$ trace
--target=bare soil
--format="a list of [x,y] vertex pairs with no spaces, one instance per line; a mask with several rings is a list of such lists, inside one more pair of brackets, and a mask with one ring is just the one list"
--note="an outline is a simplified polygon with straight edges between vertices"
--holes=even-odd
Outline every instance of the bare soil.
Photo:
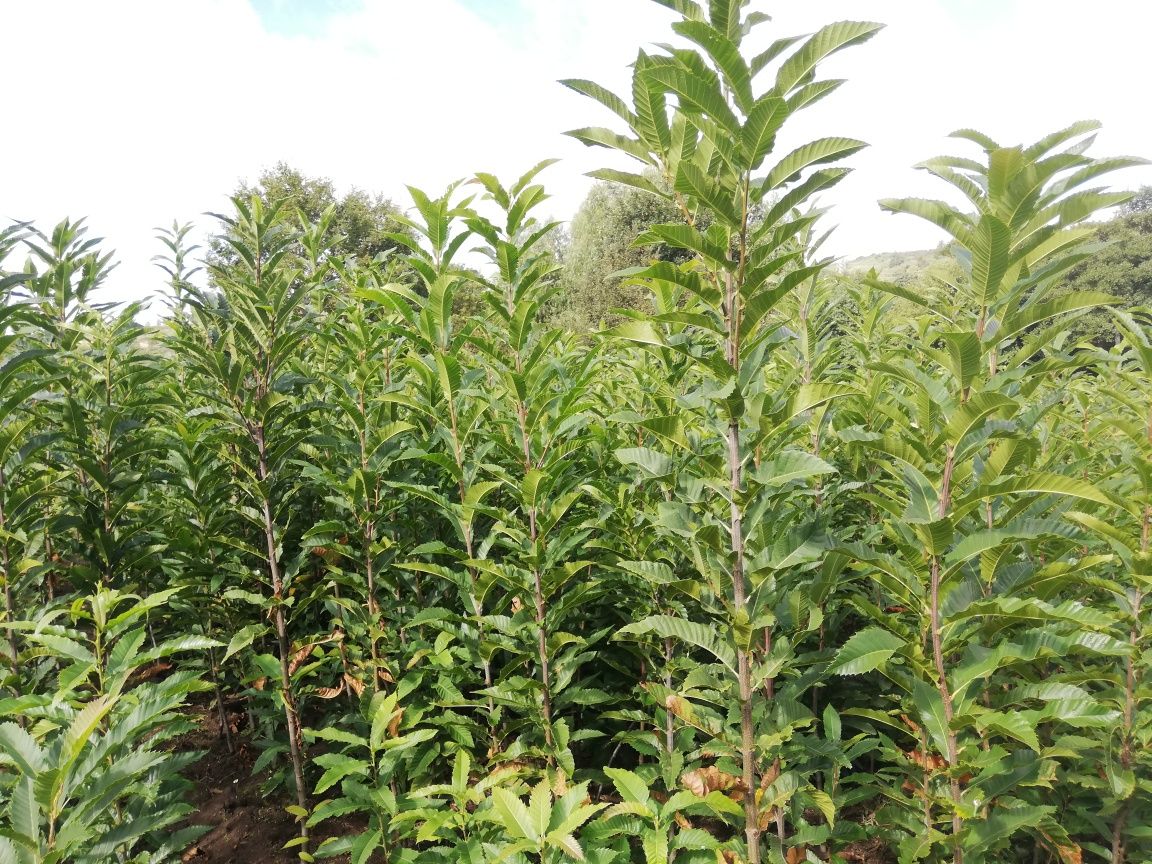
[[278,797],[265,798],[260,789],[262,777],[252,775],[252,767],[258,754],[242,735],[232,736],[237,750],[229,754],[224,740],[219,735],[215,712],[195,705],[198,728],[180,740],[179,749],[205,751],[205,755],[189,770],[188,775],[194,786],[189,797],[197,812],[188,819],[188,824],[210,826],[209,830],[183,855],[183,861],[192,864],[294,864],[299,861],[295,849],[284,850],[283,845],[296,836],[298,830],[293,818],[283,807],[289,802]]

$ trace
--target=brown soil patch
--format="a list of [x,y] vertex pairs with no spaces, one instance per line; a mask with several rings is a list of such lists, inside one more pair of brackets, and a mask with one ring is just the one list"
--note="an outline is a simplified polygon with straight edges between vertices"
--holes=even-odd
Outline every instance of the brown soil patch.
[[889,847],[884,841],[877,839],[859,841],[848,844],[839,854],[841,859],[852,864],[893,864],[896,859]]
[[[187,825],[204,825],[210,828],[181,858],[187,864],[298,864],[297,849],[283,849],[285,843],[298,836],[298,825],[284,807],[291,802],[284,789],[267,798],[260,789],[264,776],[252,776],[252,767],[259,753],[242,734],[232,736],[236,751],[229,754],[225,741],[219,736],[216,714],[204,706],[194,705],[188,707],[198,728],[176,742],[179,750],[202,750],[206,754],[188,770],[187,775],[194,785],[188,799],[197,811],[187,819]],[[335,831],[323,831],[314,843],[333,833],[339,833],[340,825],[334,825]],[[325,860],[344,862],[344,856]]]
[[284,844],[296,836],[297,827],[278,797],[265,798],[260,791],[261,777],[252,777],[252,767],[258,754],[242,735],[232,736],[237,751],[229,754],[224,740],[219,736],[215,713],[202,706],[190,706],[199,727],[176,743],[180,750],[205,750],[205,755],[187,771],[187,775],[194,785],[188,798],[197,811],[188,819],[188,825],[204,825],[210,828],[183,856],[182,860],[191,864],[288,864],[299,860],[295,851],[283,849]]

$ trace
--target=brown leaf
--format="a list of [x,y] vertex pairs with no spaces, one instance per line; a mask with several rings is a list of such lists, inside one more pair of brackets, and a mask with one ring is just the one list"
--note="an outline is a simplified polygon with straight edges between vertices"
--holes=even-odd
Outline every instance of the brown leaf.
[[289,664],[289,675],[293,674],[310,654],[315,646],[315,643],[310,643],[295,651],[291,657]]
[[397,709],[397,710],[391,719],[387,728],[387,733],[389,737],[396,737],[398,733],[405,709],[402,707]]
[[802,864],[807,858],[807,850],[806,846],[795,846],[787,849],[785,856],[786,864]]
[[904,754],[910,761],[930,772],[936,772],[942,770],[947,767],[947,762],[945,758],[937,754],[927,754],[926,756],[922,750],[918,749],[914,751],[906,751]]
[[362,695],[365,688],[363,683],[357,678],[348,673],[345,673],[344,678],[344,683],[358,696]]
[[255,690],[260,691],[264,690],[268,680],[267,677],[262,677],[255,680],[252,685]]
[[743,786],[741,778],[722,772],[714,766],[708,767],[687,772],[680,777],[681,785],[687,790],[700,797],[706,797],[710,792],[717,791],[728,793],[730,797],[739,802],[744,799],[746,791]]
[[344,687],[343,683],[338,687],[331,687],[319,688],[316,692],[317,696],[322,699],[330,699],[338,697],[340,694],[344,692]]
[[764,790],[779,778],[781,769],[780,760],[776,759],[767,771],[766,770],[762,776],[760,787]]
[[490,781],[495,781],[499,778],[519,774],[530,766],[526,762],[519,760],[513,760],[502,764],[490,771],[488,777]]
[[132,684],[137,684],[149,681],[161,675],[172,668],[172,664],[162,661],[158,661],[154,663],[137,670],[132,674],[131,679]]
[[1059,839],[1055,839],[1046,832],[1041,831],[1045,841],[1043,845],[1057,854],[1062,864],[1083,864],[1083,855],[1081,847],[1071,841],[1065,836]]

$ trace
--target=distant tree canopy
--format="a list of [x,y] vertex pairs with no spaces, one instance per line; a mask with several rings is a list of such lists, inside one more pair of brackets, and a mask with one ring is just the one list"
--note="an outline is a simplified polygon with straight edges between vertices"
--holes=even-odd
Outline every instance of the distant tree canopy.
[[[263,172],[253,185],[242,181],[233,194],[246,198],[257,194],[266,204],[282,200],[287,207],[302,214],[306,220],[314,224],[329,207],[335,207],[331,229],[338,240],[336,251],[343,256],[351,255],[363,263],[371,260],[380,254],[397,250],[401,247],[389,234],[408,233],[407,227],[395,219],[402,211],[386,196],[354,188],[339,197],[331,180],[323,177],[310,177],[281,161],[274,167]],[[216,235],[211,242],[211,257],[218,260],[228,254],[221,237]]]
[[[1101,224],[1097,230],[1097,239],[1106,245],[1070,271],[1062,287],[1061,292],[1096,291],[1110,294],[1122,300],[1127,305],[1152,305],[1152,185],[1140,189],[1130,201],[1123,205],[1115,218]],[[1086,316],[1077,324],[1081,333],[1099,344],[1113,344],[1117,337],[1112,317],[1105,311],[1095,311]]]
[[569,245],[562,256],[565,267],[562,279],[562,291],[556,303],[556,316],[562,324],[573,329],[594,329],[603,324],[611,325],[619,318],[610,311],[616,308],[647,309],[647,289],[639,286],[625,286],[611,274],[626,268],[648,264],[653,260],[683,261],[691,255],[662,245],[638,248],[632,246],[634,239],[652,225],[682,221],[681,215],[674,205],[656,195],[632,187],[599,182],[591,190],[572,221]]

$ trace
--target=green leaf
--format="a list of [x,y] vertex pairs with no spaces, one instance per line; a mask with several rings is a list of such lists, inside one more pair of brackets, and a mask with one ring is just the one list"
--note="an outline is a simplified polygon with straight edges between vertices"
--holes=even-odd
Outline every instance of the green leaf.
[[367,776],[371,767],[371,763],[339,754],[329,753],[320,755],[314,760],[317,765],[325,769],[324,773],[316,785],[314,791],[318,796],[349,776]]
[[838,652],[827,670],[829,674],[844,675],[859,675],[879,669],[885,665],[891,656],[904,646],[903,639],[880,627],[869,627],[853,635]]
[[979,338],[972,332],[944,332],[939,334],[947,346],[951,372],[962,389],[967,390],[981,371],[982,349]]
[[731,138],[739,137],[741,128],[738,120],[714,81],[710,81],[684,67],[669,65],[659,65],[646,67],[642,73],[650,80],[664,87],[679,98],[681,107],[689,113],[706,116],[712,120]]
[[783,450],[770,460],[763,462],[750,474],[756,481],[770,487],[781,487],[797,480],[805,480],[813,477],[836,472],[835,468],[827,462],[805,451],[797,450]]
[[644,864],[667,864],[669,857],[668,835],[659,829],[654,831],[645,831],[641,837],[641,841],[644,854]]
[[781,65],[776,77],[775,90],[783,96],[807,79],[821,61],[830,55],[845,48],[864,43],[882,29],[883,25],[877,23],[843,21],[827,25],[815,33],[787,60]]
[[43,768],[44,758],[36,741],[27,731],[15,723],[7,722],[0,725],[0,752],[4,753],[13,761],[20,772],[27,776],[34,777]]
[[505,788],[497,787],[492,790],[493,812],[497,819],[513,837],[530,841],[534,844],[538,844],[542,838],[536,830],[535,823],[526,805],[516,796]]
[[617,638],[621,636],[653,633],[663,638],[674,638],[707,651],[713,658],[726,666],[735,675],[736,659],[734,649],[716,638],[712,629],[704,625],[670,616],[656,615],[630,624],[617,631]]
[[673,24],[673,29],[705,50],[723,74],[726,83],[738,105],[743,111],[748,112],[753,100],[751,73],[738,48],[723,30],[699,21],[683,21]]
[[920,680],[913,680],[912,685],[913,702],[915,706],[923,728],[928,732],[930,740],[935,747],[937,753],[944,754],[948,752],[948,730],[942,698],[936,687]]
[[690,162],[681,162],[678,167],[674,187],[675,191],[701,203],[725,224],[730,228],[738,229],[742,226],[743,215],[739,209],[736,197],[731,190],[726,189]]
[[774,189],[796,180],[804,169],[819,164],[824,164],[846,158],[865,148],[867,144],[859,140],[841,137],[830,137],[813,141],[794,150],[778,162],[769,172],[766,183],[767,188]]
[[978,305],[982,308],[990,307],[999,297],[1001,284],[1010,264],[1009,252],[1012,240],[1011,231],[1003,222],[991,215],[982,215],[969,239],[969,247],[972,253],[971,272],[972,286]]
[[531,790],[528,807],[533,827],[532,834],[528,837],[542,837],[547,833],[552,815],[552,796],[550,786],[542,780]]
[[624,801],[645,804],[649,801],[650,794],[647,783],[630,770],[607,767],[603,771],[612,782]]
[[1020,806],[995,808],[991,816],[984,820],[971,820],[967,833],[968,840],[967,844],[975,855],[990,849],[1009,839],[1024,829],[1038,826],[1055,812],[1055,806]]
[[1091,501],[1108,506],[1112,505],[1111,500],[1092,484],[1075,478],[1044,472],[1038,472],[1026,476],[1009,478],[995,483],[981,486],[973,493],[964,499],[966,503],[976,500],[1012,495],[1045,493],[1078,498]]
[[268,631],[267,625],[259,624],[247,625],[236,632],[230,640],[221,662],[225,662],[231,657],[250,646],[256,639]]
[[624,465],[636,467],[652,478],[663,478],[672,475],[675,469],[675,463],[667,456],[657,451],[643,447],[622,448],[615,451],[616,458]]
[[740,132],[739,139],[743,149],[743,153],[752,170],[758,170],[774,146],[776,135],[790,114],[786,101],[772,92],[759,98],[749,113],[746,121]]
[[1042,750],[1035,727],[1023,712],[988,712],[980,715],[977,719],[977,724],[981,729],[998,731],[1024,744],[1038,753]]
[[728,250],[708,239],[703,233],[688,225],[654,225],[647,231],[638,236],[632,246],[640,247],[663,243],[672,247],[692,251],[718,266],[732,269],[737,265],[730,259]]

